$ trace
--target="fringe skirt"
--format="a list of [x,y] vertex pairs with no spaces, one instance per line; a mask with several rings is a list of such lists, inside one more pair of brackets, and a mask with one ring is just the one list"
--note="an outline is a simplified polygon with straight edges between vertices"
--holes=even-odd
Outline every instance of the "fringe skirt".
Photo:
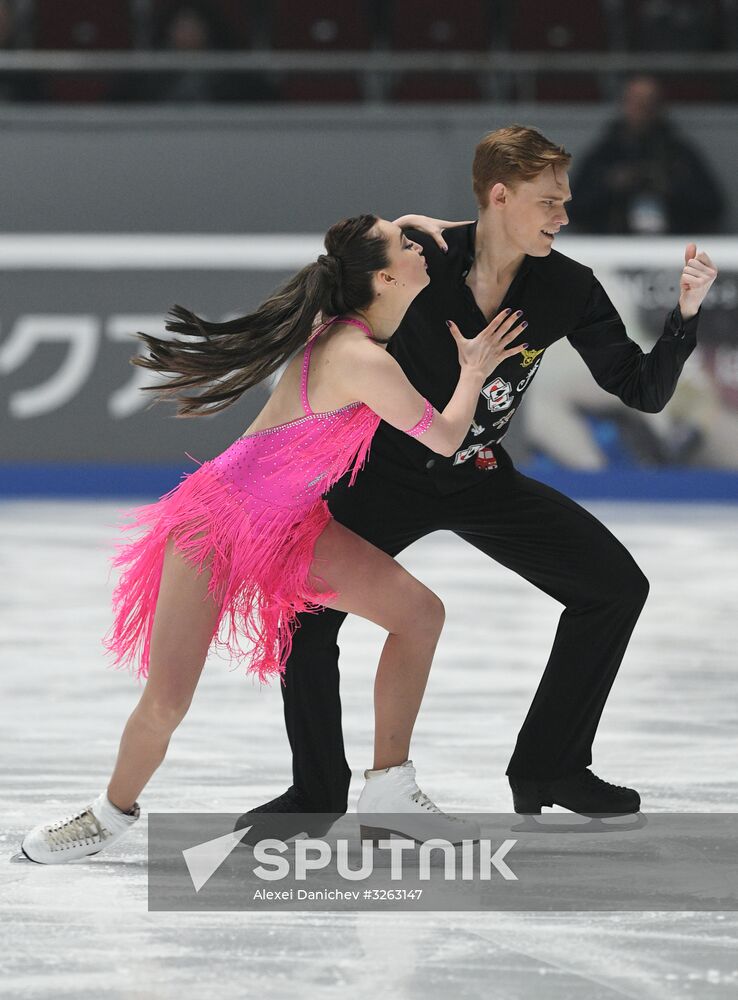
[[[127,665],[139,679],[148,677],[151,638],[162,573],[165,548],[169,537],[197,574],[210,570],[208,590],[220,609],[210,646],[245,664],[247,673],[256,674],[263,684],[274,673],[282,677],[297,625],[296,614],[321,610],[325,603],[338,595],[331,589],[315,590],[307,583],[316,541],[332,517],[323,497],[302,508],[281,507],[265,502],[219,477],[206,462],[156,502],[123,513],[133,521],[119,526],[125,532],[143,531],[140,537],[117,544],[111,567],[122,571],[112,596],[114,622],[102,641],[116,669]],[[324,583],[313,571],[313,580]]]

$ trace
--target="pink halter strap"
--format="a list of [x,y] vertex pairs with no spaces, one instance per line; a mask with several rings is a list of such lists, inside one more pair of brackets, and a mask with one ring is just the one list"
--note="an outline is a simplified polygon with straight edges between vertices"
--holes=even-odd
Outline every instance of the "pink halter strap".
[[367,335],[371,337],[372,335],[370,328],[362,322],[349,317],[336,316],[332,318],[325,323],[320,325],[311,335],[305,348],[304,353],[301,377],[301,397],[303,409],[307,415],[312,415],[313,411],[308,401],[307,389],[308,371],[310,358],[314,342],[318,335],[329,326],[338,321],[355,326],[364,330]]

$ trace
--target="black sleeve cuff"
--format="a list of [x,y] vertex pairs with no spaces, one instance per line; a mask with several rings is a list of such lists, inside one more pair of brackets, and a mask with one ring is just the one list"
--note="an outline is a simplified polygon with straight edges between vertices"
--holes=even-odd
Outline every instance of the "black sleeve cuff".
[[667,319],[667,327],[674,337],[678,339],[684,339],[695,336],[701,311],[701,305],[695,315],[687,320],[683,319],[678,302],[676,306]]

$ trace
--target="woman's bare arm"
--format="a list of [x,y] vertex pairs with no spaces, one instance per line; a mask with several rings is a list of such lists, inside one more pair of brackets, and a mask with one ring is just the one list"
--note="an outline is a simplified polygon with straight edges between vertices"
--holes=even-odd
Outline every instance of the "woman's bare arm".
[[[508,350],[508,345],[519,335],[526,324],[517,322],[520,318],[507,310],[493,320],[476,338],[466,340],[453,322],[447,321],[459,351],[461,371],[455,391],[443,411],[433,410],[432,424],[417,438],[434,452],[449,457],[459,448],[469,430],[483,384],[491,372],[507,357],[521,352],[527,344]],[[425,410],[425,399],[410,382],[397,361],[382,348],[367,341],[347,340],[336,356],[335,377],[347,394],[365,403],[386,422],[397,429],[407,432],[421,420]]]
[[403,229],[408,228],[416,229],[429,235],[434,239],[442,251],[446,252],[448,248],[443,237],[443,230],[470,224],[474,220],[458,221],[442,220],[422,215],[407,214],[395,219],[393,223]]

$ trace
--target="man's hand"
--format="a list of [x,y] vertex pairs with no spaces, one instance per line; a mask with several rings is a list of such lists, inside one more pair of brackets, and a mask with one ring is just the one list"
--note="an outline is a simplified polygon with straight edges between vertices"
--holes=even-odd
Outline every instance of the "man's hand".
[[416,229],[429,235],[433,238],[443,252],[447,252],[448,248],[442,235],[442,230],[469,224],[474,220],[458,222],[437,219],[421,215],[411,215],[403,215],[392,222],[403,229],[408,228]]
[[688,320],[697,313],[707,293],[719,272],[706,252],[697,253],[696,243],[689,243],[685,250],[685,265],[680,278],[680,292],[679,305],[683,319]]

